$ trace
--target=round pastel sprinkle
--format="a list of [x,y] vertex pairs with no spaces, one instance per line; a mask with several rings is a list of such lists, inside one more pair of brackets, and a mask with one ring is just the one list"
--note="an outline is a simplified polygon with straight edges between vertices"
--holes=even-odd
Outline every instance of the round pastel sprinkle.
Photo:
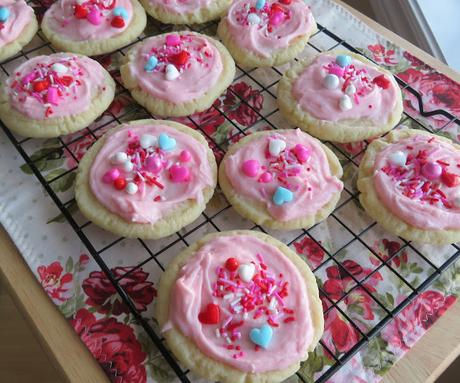
[[117,179],[120,175],[120,171],[116,168],[113,168],[109,170],[103,175],[103,182],[106,183],[111,183]]
[[52,70],[59,74],[62,74],[67,72],[68,71],[68,67],[60,63],[54,63],[52,66]]
[[122,168],[124,171],[129,173],[130,172],[134,169],[134,165],[131,161],[127,161],[122,164]]
[[254,13],[249,13],[247,17],[249,24],[253,25],[258,24],[259,24],[261,20],[259,16],[258,15]]
[[282,151],[286,148],[286,143],[284,140],[280,139],[273,139],[269,141],[269,151],[270,155],[275,156],[273,157],[278,157]]
[[87,16],[87,19],[91,24],[96,25],[100,25],[102,22],[102,20],[100,12],[98,8],[97,7],[93,7]]
[[138,186],[133,182],[129,182],[126,186],[126,188],[125,189],[128,194],[132,195],[136,194],[138,190]]
[[352,60],[353,59],[349,56],[347,55],[338,55],[336,58],[336,62],[339,66],[343,68],[346,67],[351,64]]
[[127,10],[123,7],[115,7],[113,11],[113,15],[115,16],[119,16],[123,18],[124,19],[128,19],[128,14]]
[[346,111],[352,109],[353,105],[351,98],[347,95],[342,95],[339,101],[339,106],[342,111]]
[[112,158],[112,162],[116,164],[122,164],[128,160],[128,157],[126,153],[124,152],[117,152]]
[[324,81],[323,83],[326,88],[332,90],[336,89],[339,87],[340,81],[338,76],[334,74],[328,74],[324,77]]
[[144,165],[147,171],[148,171],[155,174],[159,173],[162,170],[163,166],[161,160],[158,156],[151,156],[146,159]]
[[140,144],[143,149],[146,149],[150,147],[155,145],[157,142],[157,141],[156,137],[149,134],[143,134],[140,139]]
[[266,0],[257,0],[255,7],[257,10],[261,10],[265,6]]
[[0,22],[6,22],[8,19],[10,15],[10,11],[9,10],[7,7],[0,7]]
[[148,59],[146,64],[144,66],[144,70],[148,72],[153,72],[156,67],[158,63],[158,60],[156,56],[155,55],[151,55]]
[[159,136],[158,142],[160,149],[164,150],[165,151],[169,151],[173,150],[176,146],[176,141],[175,139],[170,137],[165,133],[161,133]]
[[258,181],[262,183],[266,183],[271,182],[271,181],[273,178],[270,172],[265,172],[259,177]]
[[171,182],[180,183],[189,181],[190,177],[190,172],[188,168],[183,166],[178,165],[174,165],[169,168],[169,172],[170,178],[173,181]]
[[396,152],[391,153],[389,158],[392,164],[393,164],[396,166],[405,166],[407,158],[406,154],[404,152],[400,151],[396,151]]
[[267,349],[272,339],[273,335],[273,330],[271,326],[267,324],[263,324],[260,328],[255,328],[251,329],[249,333],[249,337],[252,342],[258,346],[262,347],[263,349]]
[[256,160],[246,160],[242,165],[242,170],[245,175],[249,177],[256,177],[260,170],[260,165],[258,161]]
[[169,63],[166,67],[166,78],[168,81],[172,81],[176,79],[180,76],[180,74],[176,67],[174,65],[170,64]]
[[179,160],[184,163],[189,162],[192,158],[192,157],[191,153],[187,150],[182,150],[179,156]]
[[356,89],[355,85],[352,84],[348,85],[344,92],[348,95],[352,95],[356,93],[357,89]]
[[239,266],[239,263],[237,259],[235,258],[228,258],[225,263],[225,266],[227,270],[232,271],[232,272],[237,270]]
[[278,186],[274,194],[272,199],[273,199],[274,204],[280,206],[293,200],[293,194],[290,190],[280,186]]
[[429,180],[434,180],[440,177],[442,173],[442,166],[434,162],[427,162],[427,163],[423,165],[421,171],[423,176]]
[[166,45],[169,46],[176,46],[180,44],[180,36],[177,34],[171,34],[166,36]]
[[303,163],[307,162],[311,155],[311,150],[303,145],[301,144],[296,144],[296,145],[293,150],[295,155],[299,162],[303,164]]

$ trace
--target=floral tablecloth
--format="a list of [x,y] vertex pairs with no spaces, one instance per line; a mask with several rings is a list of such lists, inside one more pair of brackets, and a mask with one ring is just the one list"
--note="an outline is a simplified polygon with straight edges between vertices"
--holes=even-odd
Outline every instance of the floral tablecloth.
[[[0,221],[13,239],[44,289],[112,380],[119,383],[172,382],[176,377],[144,331],[136,322],[105,275],[91,257],[67,222],[2,132],[0,136]],[[458,250],[453,245],[437,247],[403,242],[373,223],[356,201],[356,170],[366,143],[359,142],[333,147],[344,165],[344,195],[334,215],[305,233],[301,231],[269,233],[287,243],[313,268],[322,291],[326,326],[322,343],[302,366],[298,376],[291,377],[289,381],[314,381],[330,368],[340,356],[348,351],[386,315],[376,299],[391,311],[412,292],[404,280],[416,287],[434,271],[432,265],[419,256],[420,252],[437,267]],[[426,331],[456,300],[460,290],[460,263],[456,262],[435,283],[423,292],[331,378],[330,382],[376,382]],[[422,94],[425,110],[443,108],[460,117],[460,86],[413,56],[379,36],[345,10],[329,0],[307,0],[319,22],[408,83]],[[287,126],[276,109],[276,84],[280,73],[268,68],[252,70],[250,74],[239,72],[235,82],[209,110],[191,117],[177,120],[195,128],[199,125],[220,160],[228,144],[253,131]],[[145,249],[137,240],[122,240],[102,252],[102,257],[117,277],[134,270],[119,282],[146,318],[151,318],[156,295],[156,287],[163,268],[186,245],[178,235],[156,241],[147,241],[147,247],[159,256],[149,262]],[[26,141],[23,146],[47,180],[52,180],[53,189],[81,224],[85,222],[72,201],[76,164],[95,139],[87,131],[64,137],[68,150],[56,139]],[[205,215],[180,232],[189,244],[211,231],[253,227],[251,223],[239,217],[228,205],[218,190]],[[400,124],[416,128],[425,128],[460,141],[459,126],[443,117],[423,118],[418,114],[418,103],[414,96],[405,91],[404,107],[408,116]],[[120,92],[108,111],[89,128],[98,136],[118,123],[113,118],[123,121],[145,117],[145,112],[134,103],[128,93]],[[91,224],[82,229],[99,251],[117,238]],[[323,32],[312,38],[304,54],[332,48],[338,43]],[[119,53],[98,58],[117,80],[120,57]],[[3,66],[10,73],[24,58],[19,58]],[[32,51],[28,56],[52,53],[48,46]],[[44,42],[37,36],[27,49],[39,48]],[[146,35],[158,33],[157,27],[150,22]],[[40,15],[44,12],[43,2],[35,10]],[[203,32],[213,34],[216,26],[211,26]],[[6,75],[0,71],[0,82]],[[362,286],[356,286],[356,281],[363,281]],[[381,264],[389,258],[388,266]],[[330,306],[338,300],[337,308]],[[205,217],[212,217],[212,224]]]

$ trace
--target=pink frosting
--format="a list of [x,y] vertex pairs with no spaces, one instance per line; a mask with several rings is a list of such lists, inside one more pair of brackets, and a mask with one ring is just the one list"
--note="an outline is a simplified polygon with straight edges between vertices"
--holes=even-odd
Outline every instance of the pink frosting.
[[[97,200],[109,210],[128,221],[140,223],[154,223],[176,208],[182,202],[193,199],[202,202],[204,188],[214,185],[212,171],[207,156],[207,148],[192,137],[166,125],[153,124],[127,126],[108,136],[103,146],[98,153],[90,170],[89,183],[92,191]],[[158,143],[154,143],[146,149],[140,148],[140,141],[144,135],[151,135],[156,142],[160,134],[164,134],[177,141],[173,150],[166,151],[159,148]],[[126,188],[118,190],[113,179],[109,183],[106,178],[110,172],[119,172],[119,178],[123,178],[127,184],[131,182],[137,185],[138,191],[133,194],[129,194]],[[129,162],[134,165],[132,171],[125,171],[122,165],[114,163],[113,156],[120,151],[128,154]],[[184,156],[183,151],[189,152]],[[184,174],[188,175],[181,178]]]
[[[164,329],[174,325],[197,346],[207,356],[243,371],[255,373],[284,369],[304,358],[313,337],[313,329],[306,284],[298,270],[281,251],[257,238],[247,235],[218,237],[208,242],[195,253],[181,269],[171,293],[169,320]],[[249,337],[250,329],[257,328],[265,324],[272,326],[273,335],[266,349],[256,347]],[[254,263],[256,273],[248,283],[238,277],[238,271],[230,271],[224,266],[229,257],[234,257],[240,265]],[[218,305],[220,310],[220,319],[218,324],[203,324],[198,315],[211,303]],[[266,283],[265,290],[259,286]]]
[[13,41],[18,37],[35,16],[32,8],[26,4],[25,0],[0,0],[0,7],[7,7],[10,13],[10,14],[6,22],[0,22],[0,48]]
[[[91,104],[91,100],[97,95],[105,90],[105,83],[104,70],[100,64],[90,58],[63,53],[58,53],[47,56],[37,56],[27,61],[18,67],[15,72],[7,81],[8,90],[11,103],[14,109],[27,116],[36,120],[74,115],[78,114],[86,110]],[[57,63],[66,68],[65,73],[57,73],[52,66]]]
[[[78,41],[107,39],[116,36],[125,30],[131,22],[133,15],[133,8],[130,0],[59,0],[52,5],[47,11],[44,16],[44,20],[51,29],[67,40]],[[123,19],[122,24],[116,24],[114,10],[117,8],[123,8],[126,12],[124,17],[118,16],[117,21],[120,22],[120,17]],[[78,16],[77,8],[83,8],[81,12],[82,16]]]
[[[289,46],[293,40],[299,37],[304,36],[310,32],[314,25],[314,20],[311,12],[308,6],[301,0],[293,0],[288,4],[282,4],[275,0],[267,0],[264,7],[258,11],[255,7],[257,0],[235,0],[229,10],[228,14],[224,19],[230,34],[237,45],[258,55],[264,57],[268,57],[275,51]],[[251,18],[256,18],[260,21],[257,23],[251,23]],[[249,14],[255,15],[250,17],[248,21]]]
[[[460,151],[449,144],[434,138],[423,135],[417,135],[389,145],[377,155],[375,162],[375,169],[374,184],[379,198],[392,213],[407,223],[418,228],[431,230],[460,229]],[[427,178],[423,166],[427,163],[434,163],[442,169],[442,175],[433,179]],[[401,167],[392,162],[392,156],[399,151],[403,152],[407,158],[406,164]]]
[[[340,192],[343,188],[342,182],[336,177],[332,175],[326,155],[319,143],[308,135],[298,130],[284,131],[281,135],[275,131],[269,136],[263,136],[238,149],[235,153],[227,157],[224,162],[226,174],[234,190],[240,195],[265,204],[270,215],[280,221],[286,221],[314,214],[331,200],[333,195]],[[280,186],[290,190],[293,195],[293,200],[280,205],[275,204],[273,197],[276,191]],[[243,171],[243,163],[249,160],[256,160],[261,167],[256,176],[247,176]],[[286,143],[286,148],[277,156],[270,155],[268,149],[270,141],[275,139],[281,140]],[[300,162],[295,153],[297,144],[302,146],[309,155],[306,161]]]
[[[219,79],[223,69],[222,59],[216,47],[205,38],[193,33],[184,33],[180,35],[176,34],[163,35],[147,39],[138,46],[135,56],[135,60],[130,62],[129,67],[131,74],[137,81],[140,87],[153,97],[174,103],[181,103],[194,100],[201,97],[216,84]],[[174,65],[180,74],[175,80],[166,79],[166,68],[168,64]],[[153,71],[146,71],[145,66],[150,56],[156,56],[158,64]],[[166,45],[166,36],[172,36],[178,40],[178,45]],[[177,58],[181,55],[188,56],[185,63]]]
[[159,6],[170,12],[178,14],[194,12],[198,9],[208,7],[212,0],[150,0],[150,3],[155,6]]
[[[352,59],[351,64],[345,70],[343,75],[339,76],[340,84],[337,89],[328,89],[324,84],[326,74],[333,74],[341,70],[335,63],[335,56],[327,54],[320,54],[313,61],[297,78],[291,92],[301,108],[319,120],[336,121],[354,119],[368,118],[377,123],[386,123],[392,114],[397,101],[397,86],[393,81],[389,82],[388,87],[385,89],[373,83],[374,78],[383,75],[378,70],[356,59]],[[349,96],[352,103],[351,109],[343,110],[340,106],[340,98],[346,95],[345,90],[352,83],[356,89],[356,93]]]

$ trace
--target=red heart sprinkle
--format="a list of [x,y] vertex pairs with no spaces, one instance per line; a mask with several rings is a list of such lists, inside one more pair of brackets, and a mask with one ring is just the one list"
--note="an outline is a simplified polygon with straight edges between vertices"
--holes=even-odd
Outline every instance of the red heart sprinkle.
[[373,79],[373,83],[380,87],[384,89],[388,89],[390,85],[390,80],[382,74],[378,76]]
[[188,61],[190,57],[190,53],[189,53],[186,51],[182,51],[178,53],[172,56],[171,56],[169,61],[173,64],[177,66],[185,65]]
[[120,16],[116,16],[112,19],[111,24],[111,26],[117,28],[123,28],[125,26],[125,22],[123,18]]
[[65,86],[69,86],[73,81],[73,78],[70,76],[63,76],[60,78],[60,82]]
[[126,186],[127,183],[125,178],[121,177],[120,177],[116,179],[113,184],[114,184],[114,187],[118,190],[123,190]]
[[84,19],[86,18],[88,14],[88,10],[87,8],[77,4],[76,6],[75,4],[74,15],[77,19]]
[[292,0],[279,0],[280,2],[281,3],[287,5],[291,4]]
[[443,170],[441,177],[441,181],[448,187],[454,187],[460,184],[460,177],[455,174],[447,172],[448,171]]
[[238,269],[239,265],[239,263],[237,259],[233,258],[229,258],[226,260],[225,267],[230,271],[235,271]]
[[33,90],[36,92],[41,92],[49,88],[50,84],[51,83],[47,80],[38,80],[40,81],[35,81],[33,84]]
[[206,306],[206,310],[199,313],[198,318],[201,323],[206,324],[218,324],[220,320],[220,307],[215,304],[210,303]]
[[281,5],[277,3],[273,3],[271,7],[271,11],[272,13],[276,13],[279,12],[284,14],[285,10]]

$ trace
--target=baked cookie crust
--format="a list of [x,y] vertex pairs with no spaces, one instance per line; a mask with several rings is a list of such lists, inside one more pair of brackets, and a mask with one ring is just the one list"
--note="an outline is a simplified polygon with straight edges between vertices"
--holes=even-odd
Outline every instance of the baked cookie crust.
[[18,38],[14,40],[0,48],[0,62],[12,57],[22,50],[22,48],[28,44],[34,37],[38,30],[38,23],[35,15],[31,20],[29,24],[24,28],[22,32],[18,37]]

